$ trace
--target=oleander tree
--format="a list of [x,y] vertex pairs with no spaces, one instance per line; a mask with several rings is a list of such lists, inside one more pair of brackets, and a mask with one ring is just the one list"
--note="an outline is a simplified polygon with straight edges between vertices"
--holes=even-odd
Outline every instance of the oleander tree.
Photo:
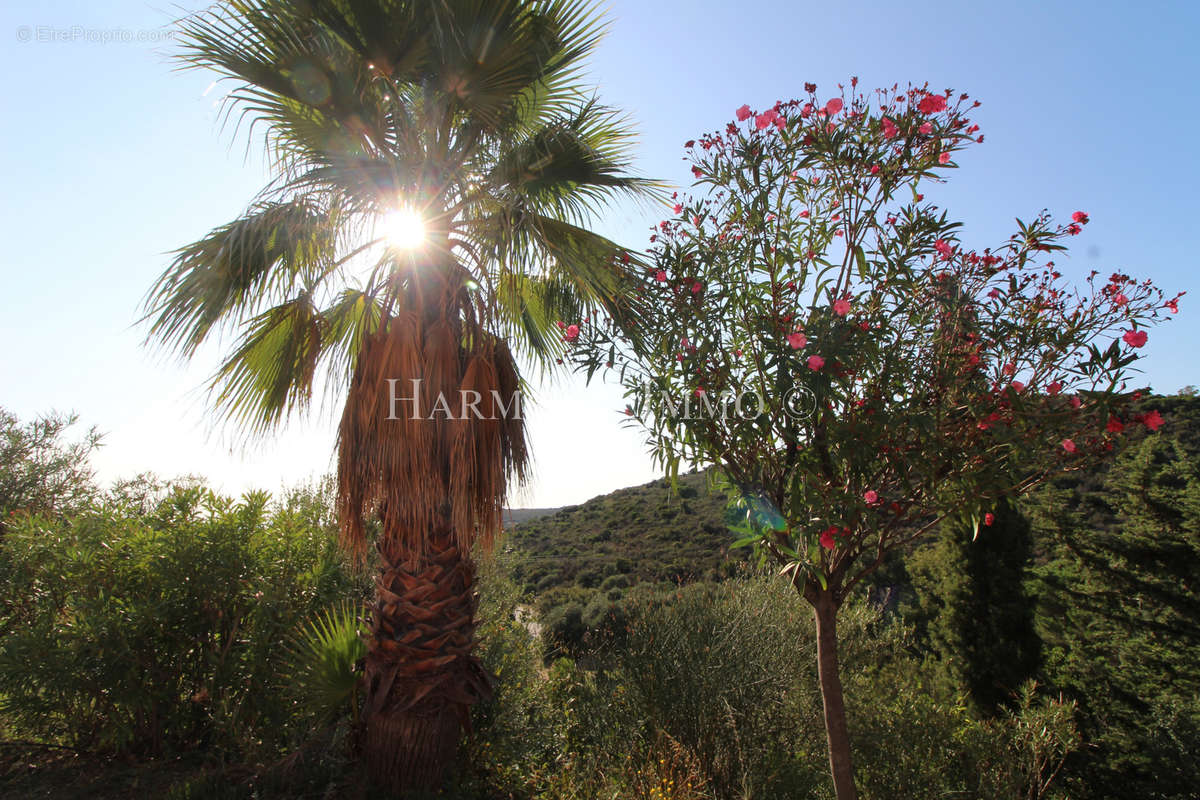
[[[436,787],[453,756],[473,703],[489,695],[491,682],[474,653],[475,609],[473,550],[498,534],[509,481],[523,479],[527,458],[518,356],[552,367],[566,346],[555,320],[605,307],[616,317],[632,263],[623,249],[588,228],[593,213],[614,197],[651,197],[658,189],[629,172],[630,129],[625,119],[582,90],[579,72],[603,32],[595,7],[585,0],[337,0],[226,0],[181,21],[178,40],[184,65],[214,72],[228,84],[226,116],[264,139],[273,177],[243,215],[180,249],[146,300],[149,337],[190,358],[203,343],[230,333],[232,344],[211,382],[216,409],[254,433],[266,433],[326,390],[345,401],[338,433],[338,508],[343,539],[357,554],[373,544],[382,564],[370,613],[361,715],[364,760],[375,780],[397,792]],[[375,540],[364,527],[364,515],[377,515],[382,530]]]
[[[814,608],[830,765],[838,800],[856,797],[837,651],[836,614],[849,595],[888,556],[942,523],[990,526],[999,501],[1026,491],[1051,475],[1102,457],[1128,416],[1126,382],[1155,322],[1177,310],[1177,298],[1123,274],[1080,273],[1064,262],[1066,243],[1088,225],[1088,214],[1077,210],[1061,223],[1044,211],[1016,224],[1013,236],[982,250],[965,242],[961,225],[923,196],[928,187],[949,178],[958,152],[984,139],[968,115],[977,104],[964,95],[915,86],[860,93],[856,80],[823,103],[810,83],[805,97],[756,111],[744,105],[724,129],[687,143],[696,193],[674,198],[673,213],[652,232],[649,266],[638,290],[648,310],[633,341],[609,321],[573,321],[574,365],[589,373],[610,372],[626,387],[628,421],[644,429],[653,455],[672,476],[684,465],[712,466],[730,493],[741,543],[759,545]],[[1151,411],[1136,420],[1154,428],[1162,419]]]
[[73,513],[86,506],[96,495],[94,472],[89,463],[90,454],[102,444],[102,436],[94,427],[73,441],[68,439],[68,431],[78,420],[77,415],[51,412],[23,422],[14,414],[0,406],[0,537],[15,516],[30,515],[58,516]]

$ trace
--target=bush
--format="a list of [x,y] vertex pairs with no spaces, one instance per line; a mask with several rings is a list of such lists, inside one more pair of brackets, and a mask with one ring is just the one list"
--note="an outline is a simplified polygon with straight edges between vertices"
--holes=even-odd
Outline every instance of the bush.
[[[9,732],[80,747],[155,754],[199,747],[211,758],[245,762],[308,742],[288,760],[272,768],[218,770],[178,786],[175,797],[244,797],[325,796],[355,778],[345,754],[353,735],[346,709],[345,665],[353,657],[352,620],[323,613],[368,591],[364,577],[349,570],[336,549],[326,494],[300,491],[273,505],[260,493],[235,502],[194,486],[167,487],[149,480],[128,484],[102,507],[69,520],[23,519],[0,543],[0,710]],[[542,620],[544,637],[581,654],[543,665],[544,644],[532,634],[519,587],[493,561],[480,564],[479,656],[497,678],[495,695],[472,711],[475,734],[466,741],[449,798],[702,800],[829,798],[824,735],[808,606],[779,580],[744,576],[719,585],[635,585],[615,610],[598,593],[567,592]],[[1076,741],[1071,706],[1039,701],[1030,687],[1009,714],[981,723],[959,698],[926,684],[905,632],[864,605],[851,603],[841,616],[841,650],[862,798],[1039,798]],[[337,640],[338,669],[307,681],[331,702],[301,703],[296,637],[323,618],[325,637]],[[331,724],[321,707],[343,709]],[[1169,736],[1187,737],[1191,731],[1180,723]]]
[[321,490],[296,491],[273,506],[264,493],[253,493],[236,502],[195,485],[170,487],[146,482],[70,519],[27,517],[11,527],[0,542],[0,714],[13,729],[44,740],[95,750],[157,754],[203,745],[222,751],[280,747],[292,733],[305,732],[309,721],[304,708],[290,700],[279,676],[287,672],[288,645],[302,620],[366,588],[347,568],[333,538],[326,493]]
[[552,703],[552,694],[542,673],[543,645],[517,617],[521,593],[518,585],[489,558],[479,564],[478,581],[480,596],[477,633],[479,642],[478,654],[487,670],[496,677],[495,691],[491,700],[475,705],[473,722],[477,735],[469,743],[463,755],[465,765],[478,781],[491,787],[493,792],[507,797],[517,796],[542,782],[542,775],[564,749],[566,726],[562,720],[562,711]]
[[600,590],[607,591],[615,589],[624,589],[629,587],[631,583],[628,575],[620,573],[609,575],[600,585]]
[[24,514],[61,515],[75,512],[91,502],[96,493],[88,457],[101,441],[101,435],[93,428],[75,442],[66,442],[66,431],[77,422],[77,416],[51,413],[24,424],[14,415],[0,407],[0,534],[14,517]]
[[717,797],[804,797],[825,780],[823,772],[797,756],[797,742],[815,730],[807,721],[817,713],[812,692],[796,691],[805,683],[796,679],[815,663],[809,612],[795,592],[776,581],[755,578],[716,585],[695,585],[681,588],[664,602],[649,601],[629,609],[632,618],[625,648],[614,656],[613,675],[630,692],[630,701],[649,730],[664,733],[695,756]]
[[[693,585],[660,596],[645,595],[625,606],[629,619],[626,635],[590,657],[602,668],[586,673],[570,662],[555,664],[558,697],[550,705],[566,710],[559,724],[567,726],[559,762],[561,796],[663,797],[662,780],[675,782],[680,797],[692,792],[715,798],[826,798],[829,794],[822,709],[817,683],[810,609],[785,582],[766,578],[744,577],[721,584]],[[841,614],[840,652],[851,709],[856,767],[864,798],[956,797],[978,798],[1042,797],[1066,755],[1077,743],[1072,706],[1039,700],[1031,688],[1014,704],[1018,710],[986,722],[974,717],[963,700],[925,682],[925,665],[914,655],[907,631],[863,604],[851,603]]]
[[582,650],[586,629],[583,619],[584,608],[579,603],[569,603],[555,608],[545,615],[543,622],[543,637],[546,653],[551,656],[562,655],[578,655]]
[[1072,704],[1039,698],[1030,682],[1014,700],[1015,710],[1002,710],[1000,718],[980,720],[970,712],[966,694],[957,697],[946,692],[940,679],[929,680],[928,669],[919,670],[913,659],[899,659],[880,668],[854,674],[846,690],[858,711],[851,716],[856,772],[864,798],[939,797],[979,800],[1009,800],[1013,798],[1045,798],[1068,753],[1079,745]]

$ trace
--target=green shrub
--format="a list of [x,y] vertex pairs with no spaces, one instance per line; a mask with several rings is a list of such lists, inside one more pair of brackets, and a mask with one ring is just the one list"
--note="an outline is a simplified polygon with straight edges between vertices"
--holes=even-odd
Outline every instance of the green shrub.
[[[295,492],[271,507],[265,494],[253,493],[236,502],[194,485],[162,489],[149,483],[69,519],[30,517],[13,526],[0,541],[0,714],[11,728],[41,739],[95,750],[164,753],[200,745],[221,750],[278,746],[309,723],[305,709],[290,699],[279,677],[287,672],[288,644],[301,622],[336,602],[361,594],[364,586],[348,570],[333,540],[326,494],[318,490]],[[141,502],[150,509],[145,515],[135,508]]]
[[[598,796],[636,796],[664,764],[686,765],[692,790],[699,786],[714,798],[826,798],[829,791],[821,700],[817,686],[810,608],[781,580],[745,577],[720,584],[697,584],[656,596],[644,595],[625,607],[630,619],[625,637],[592,656],[603,668],[594,673],[571,672],[561,703],[577,720],[566,737],[574,787],[586,786]],[[852,602],[840,616],[840,659],[843,666],[858,777],[864,798],[1043,798],[1065,755],[1078,744],[1071,705],[1039,700],[1031,688],[1014,704],[1017,710],[994,720],[978,720],[962,700],[925,681],[926,667],[914,654],[907,632],[864,605]]]
[[1068,753],[1079,745],[1072,704],[1039,698],[1030,682],[1013,701],[1014,710],[1003,710],[998,718],[980,719],[972,713],[966,693],[956,696],[947,693],[929,665],[924,668],[908,657],[854,674],[846,687],[859,790],[865,798],[922,797],[967,800],[1009,800],[1013,798],[1045,798]]
[[[217,770],[179,785],[175,797],[249,797],[330,796],[353,782],[348,695],[353,698],[354,604],[368,589],[363,576],[348,569],[335,545],[327,495],[319,491],[295,492],[272,506],[261,493],[235,502],[195,486],[169,487],[145,479],[127,484],[101,507],[68,520],[23,519],[0,542],[0,721],[9,733],[82,747],[154,754],[200,747],[216,759],[266,762],[304,742],[292,757],[270,768]],[[448,800],[486,797],[534,800],[828,798],[823,727],[808,606],[779,580],[745,576],[717,585],[638,584],[614,605],[601,592],[560,588],[542,620],[544,641],[580,657],[544,663],[545,642],[534,637],[519,586],[493,561],[480,568],[479,656],[497,679],[494,697],[473,709],[474,735],[467,740]],[[1045,787],[1077,740],[1070,705],[1040,701],[1031,688],[998,719],[979,721],[959,698],[929,682],[904,630],[853,602],[840,617],[841,648],[857,771],[864,799],[1047,797]],[[316,625],[315,650],[308,678],[295,648]],[[1194,732],[1182,723],[1164,733],[1162,747],[1173,747]],[[332,702],[313,702],[304,688],[321,690]]]
[[583,619],[584,608],[579,603],[570,603],[554,607],[543,619],[543,639],[547,655],[578,655],[582,650],[586,629]]
[[682,588],[664,601],[645,601],[628,609],[632,618],[625,647],[614,655],[613,678],[628,689],[632,704],[650,731],[661,731],[695,755],[717,797],[804,797],[825,780],[821,771],[796,756],[796,742],[814,729],[804,722],[814,716],[814,694],[796,690],[804,684],[796,678],[816,662],[810,632],[810,614],[792,589],[775,581],[755,578],[716,585],[695,585]]
[[69,514],[87,506],[96,496],[92,470],[88,462],[89,455],[101,442],[101,436],[93,427],[74,443],[66,441],[67,430],[77,422],[77,416],[54,413],[47,414],[27,423],[21,423],[17,417],[0,407],[0,534],[16,516],[35,514],[50,516]]
[[606,592],[613,589],[624,589],[630,587],[631,583],[628,575],[624,574],[611,574],[603,580],[600,585],[600,589]]

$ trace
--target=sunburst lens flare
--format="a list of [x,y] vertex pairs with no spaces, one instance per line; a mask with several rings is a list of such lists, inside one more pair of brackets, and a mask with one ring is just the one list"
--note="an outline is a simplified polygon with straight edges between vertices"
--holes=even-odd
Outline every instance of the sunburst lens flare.
[[425,230],[424,221],[418,213],[409,209],[401,209],[389,213],[382,218],[383,234],[390,247],[401,249],[414,249],[421,246],[425,240]]

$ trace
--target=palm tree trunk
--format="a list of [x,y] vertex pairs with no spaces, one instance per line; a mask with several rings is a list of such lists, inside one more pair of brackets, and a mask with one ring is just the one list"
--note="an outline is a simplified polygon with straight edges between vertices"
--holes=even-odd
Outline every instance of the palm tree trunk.
[[[491,680],[473,653],[477,598],[474,591],[475,568],[468,554],[460,553],[449,525],[430,536],[422,552],[392,545],[379,548],[383,563],[377,582],[377,596],[372,610],[371,633],[365,667],[366,697],[363,712],[365,761],[369,775],[380,786],[398,794],[437,787],[454,758],[462,730],[469,729],[470,705],[491,695]],[[402,537],[384,535],[382,542],[398,542]]]
[[823,703],[830,767],[837,800],[856,800],[857,794],[853,776],[852,758],[838,661],[836,621],[838,606],[831,590],[818,590],[810,599],[814,608],[816,622],[818,673]]

